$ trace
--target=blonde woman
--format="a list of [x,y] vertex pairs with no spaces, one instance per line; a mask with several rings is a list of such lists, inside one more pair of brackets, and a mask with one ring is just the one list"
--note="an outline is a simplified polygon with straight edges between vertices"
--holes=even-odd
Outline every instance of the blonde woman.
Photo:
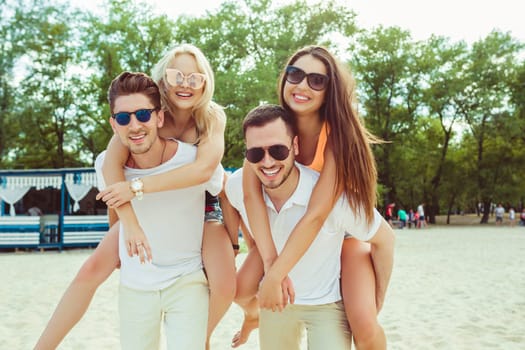
[[[104,177],[109,186],[97,196],[116,210],[126,233],[125,240],[129,255],[138,255],[141,261],[151,260],[153,253],[129,202],[135,195],[194,186],[207,181],[222,158],[224,147],[225,114],[221,106],[212,101],[214,90],[213,70],[202,52],[194,45],[182,44],[165,54],[153,69],[152,76],[159,86],[165,117],[164,125],[160,130],[160,137],[173,137],[184,142],[198,145],[197,158],[193,163],[162,174],[145,177],[135,182],[135,192],[131,191],[130,183],[124,180],[123,167],[129,155],[115,135],[110,142],[104,165]],[[86,261],[65,293],[36,347],[38,349],[54,349],[84,314],[97,288],[119,264],[118,251],[118,226],[114,224],[90,258]],[[227,233],[222,220],[222,214],[217,199],[207,195],[207,204],[203,211],[205,222],[202,252],[204,264],[210,287],[210,304],[208,320],[207,347],[213,330],[229,307],[235,294],[235,277],[234,250],[238,249],[237,232]],[[139,132],[135,137],[139,143],[141,136]]]

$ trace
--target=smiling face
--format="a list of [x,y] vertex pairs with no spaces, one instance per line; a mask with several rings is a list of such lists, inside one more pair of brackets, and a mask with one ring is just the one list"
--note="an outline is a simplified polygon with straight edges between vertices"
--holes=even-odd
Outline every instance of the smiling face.
[[[169,90],[168,94],[171,101],[179,110],[192,110],[202,97],[204,88],[206,84],[205,81],[203,86],[197,89],[193,89],[188,85],[188,81],[186,78],[181,85],[171,86],[173,85],[167,85]],[[188,77],[192,73],[201,73],[198,68],[196,60],[191,54],[184,53],[180,54],[177,54],[170,63],[167,68],[178,69],[184,76]]]
[[[265,149],[265,154],[262,160],[256,163],[249,163],[255,173],[265,188],[269,189],[276,189],[285,183],[294,168],[294,164],[295,156],[298,152],[297,137],[292,138],[288,131],[286,125],[282,119],[277,119],[262,126],[252,126],[247,128],[245,136],[247,149],[258,147]],[[281,161],[275,160],[269,153],[267,148],[273,145],[284,145],[290,149],[288,157]]]
[[[115,133],[119,138],[123,145],[129,148],[130,152],[138,155],[146,153],[150,150],[154,143],[158,141],[158,130],[163,124],[163,111],[153,111],[150,120],[146,122],[139,122],[134,114],[131,115],[130,122],[124,126],[117,123],[114,118],[110,118],[110,123]],[[144,94],[136,93],[135,94],[120,96],[115,99],[113,113],[126,112],[133,112],[142,109],[151,109],[155,108],[149,99]]]
[[[282,99],[296,115],[318,113],[324,102],[326,90],[317,91],[310,88],[305,77],[299,84],[293,84],[287,81],[284,84]],[[307,55],[302,56],[292,63],[295,67],[302,69],[306,74],[315,73],[326,75],[327,71],[323,62],[311,55],[307,54]]]

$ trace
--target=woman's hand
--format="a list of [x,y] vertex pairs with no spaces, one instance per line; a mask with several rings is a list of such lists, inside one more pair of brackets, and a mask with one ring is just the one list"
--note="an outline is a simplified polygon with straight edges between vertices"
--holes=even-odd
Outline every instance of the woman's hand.
[[97,194],[96,199],[104,201],[107,206],[111,208],[117,208],[133,199],[135,195],[131,190],[129,181],[121,181],[107,187],[101,191]]
[[132,225],[129,227],[124,227],[124,235],[125,245],[129,256],[132,257],[138,255],[141,263],[144,263],[146,260],[150,262],[152,261],[152,257],[151,248],[147,239],[141,227],[137,225]]
[[260,285],[258,295],[259,304],[260,308],[275,311],[282,311],[286,306],[289,303],[293,304],[295,300],[295,293],[292,282],[289,277],[287,277],[281,281],[274,279],[267,275],[263,279]]

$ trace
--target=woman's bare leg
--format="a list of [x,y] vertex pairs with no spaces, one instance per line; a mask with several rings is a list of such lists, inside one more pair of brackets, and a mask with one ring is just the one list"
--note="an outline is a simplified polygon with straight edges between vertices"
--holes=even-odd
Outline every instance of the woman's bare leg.
[[251,332],[259,326],[259,310],[258,301],[256,297],[260,280],[262,279],[264,272],[262,260],[258,251],[254,245],[252,245],[242,265],[237,273],[237,292],[235,298],[235,302],[244,310],[244,319],[240,330],[234,336],[232,340],[232,347],[235,348],[245,343],[248,339]]
[[377,313],[375,285],[375,274],[370,255],[370,244],[353,239],[345,239],[342,252],[342,270],[341,274],[342,278],[341,284],[346,314],[349,322],[356,347],[358,350],[377,349],[386,349],[386,339],[384,331],[377,321]]
[[207,348],[209,348],[209,342],[213,331],[228,309],[233,301],[235,294],[235,265],[234,254],[231,241],[225,227],[221,223],[211,221],[205,223],[204,229],[202,254],[210,289],[207,341]]
[[45,329],[41,335],[35,347],[36,350],[47,350],[55,349],[74,326],[82,317],[86,311],[98,286],[104,282],[119,264],[118,243],[119,224],[112,225],[112,227],[89,258],[84,263],[74,279],[64,293]]

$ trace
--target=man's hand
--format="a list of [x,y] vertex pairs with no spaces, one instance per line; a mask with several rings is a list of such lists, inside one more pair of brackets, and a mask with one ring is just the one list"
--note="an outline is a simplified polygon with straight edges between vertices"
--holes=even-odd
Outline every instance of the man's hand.
[[117,208],[121,206],[121,205],[130,201],[134,198],[134,194],[131,190],[130,186],[130,182],[126,181],[121,181],[107,187],[101,191],[97,194],[96,199],[104,201],[107,206],[111,208]]
[[292,303],[295,301],[295,292],[291,280],[287,277],[282,281],[272,278],[271,275],[266,275],[263,279],[259,288],[258,298],[260,307],[264,309],[268,309],[274,311],[282,311],[289,301]]

